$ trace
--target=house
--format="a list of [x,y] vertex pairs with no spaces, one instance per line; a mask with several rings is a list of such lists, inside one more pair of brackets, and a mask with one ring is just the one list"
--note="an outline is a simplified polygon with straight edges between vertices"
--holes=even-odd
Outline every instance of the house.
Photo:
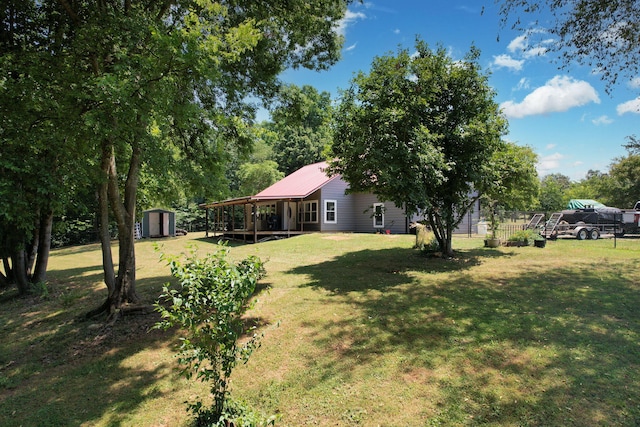
[[[401,234],[410,233],[409,225],[413,218],[408,218],[404,209],[396,207],[393,202],[380,202],[375,195],[370,193],[357,193],[345,194],[349,184],[338,175],[328,176],[325,172],[328,165],[325,161],[303,167],[255,195],[199,205],[207,211],[207,230],[212,228],[215,234],[219,233],[231,238],[239,238],[256,242],[262,239],[277,236],[287,237],[310,232],[361,232],[365,233],[378,232]],[[474,215],[469,217],[458,229],[463,233],[479,220],[477,208]],[[210,211],[213,211],[213,228],[209,225]]]

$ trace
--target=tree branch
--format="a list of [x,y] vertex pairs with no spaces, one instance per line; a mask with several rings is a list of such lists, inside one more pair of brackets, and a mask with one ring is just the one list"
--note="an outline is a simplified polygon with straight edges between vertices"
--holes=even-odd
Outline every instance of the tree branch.
[[75,24],[80,24],[81,22],[80,18],[77,14],[73,9],[67,0],[58,0],[58,2],[65,10],[74,23]]

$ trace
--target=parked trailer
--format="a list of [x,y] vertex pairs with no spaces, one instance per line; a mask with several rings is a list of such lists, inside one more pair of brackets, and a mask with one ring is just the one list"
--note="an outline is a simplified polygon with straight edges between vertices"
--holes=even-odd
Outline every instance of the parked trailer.
[[580,240],[596,240],[604,234],[614,234],[621,235],[621,230],[618,224],[589,224],[581,222],[570,224],[565,221],[560,221],[555,230],[551,234],[549,238],[553,239],[559,236],[572,236]]
[[588,239],[595,240],[599,238],[602,234],[613,234],[620,236],[627,234],[636,234],[640,233],[640,200],[635,205],[633,209],[623,210],[616,208],[606,207],[565,210],[561,212],[552,214],[552,215],[545,225],[542,233],[546,238],[554,239],[559,236],[568,235],[576,237],[579,241]]

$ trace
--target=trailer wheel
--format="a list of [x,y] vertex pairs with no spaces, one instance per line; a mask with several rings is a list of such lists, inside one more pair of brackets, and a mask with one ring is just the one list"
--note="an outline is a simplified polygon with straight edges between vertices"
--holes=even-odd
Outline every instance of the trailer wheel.
[[581,228],[578,232],[577,230],[576,236],[577,240],[584,240],[588,238],[588,232],[586,228]]
[[599,230],[597,229],[593,229],[589,231],[589,235],[588,238],[592,240],[597,240],[600,236]]

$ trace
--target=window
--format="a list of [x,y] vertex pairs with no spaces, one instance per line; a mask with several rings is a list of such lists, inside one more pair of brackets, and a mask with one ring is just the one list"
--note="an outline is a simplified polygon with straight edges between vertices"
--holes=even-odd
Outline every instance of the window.
[[324,222],[333,224],[337,223],[337,200],[325,200],[324,205]]
[[299,223],[318,223],[318,201],[305,201],[301,204],[302,206],[299,212]]
[[380,228],[384,227],[384,204],[380,203],[375,203],[373,206],[373,227],[376,228]]

